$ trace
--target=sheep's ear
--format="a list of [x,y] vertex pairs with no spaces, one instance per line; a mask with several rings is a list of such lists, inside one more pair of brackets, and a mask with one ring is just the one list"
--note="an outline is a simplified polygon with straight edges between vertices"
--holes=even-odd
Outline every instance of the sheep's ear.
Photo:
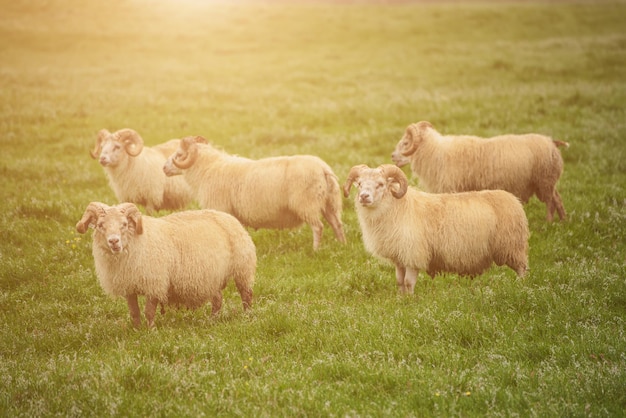
[[198,143],[204,144],[208,144],[208,142],[204,137],[200,136],[195,136],[195,142]]
[[76,229],[78,233],[84,234],[90,226],[94,225],[100,215],[104,214],[104,208],[107,206],[102,203],[98,202],[91,202],[87,207],[82,217],[76,225]]
[[118,205],[118,209],[124,214],[129,222],[133,226],[135,234],[139,235],[143,233],[142,215],[138,208],[134,204],[130,203],[123,203]]

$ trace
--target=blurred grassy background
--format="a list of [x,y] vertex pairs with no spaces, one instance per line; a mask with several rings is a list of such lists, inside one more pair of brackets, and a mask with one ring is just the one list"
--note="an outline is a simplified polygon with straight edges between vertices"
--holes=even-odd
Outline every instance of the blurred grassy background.
[[[564,416],[617,416],[626,414],[626,250],[625,230],[626,206],[626,2],[418,2],[394,3],[146,1],[77,2],[71,0],[33,1],[0,2],[0,172],[0,416],[160,415],[329,416]],[[208,309],[157,316],[157,330],[130,330],[126,303],[103,296],[93,270],[89,236],[78,236],[73,227],[90,200],[116,203],[100,166],[87,155],[99,129],[134,128],[149,145],[188,135],[203,135],[229,152],[255,158],[307,152],[326,159],[342,181],[353,164],[385,164],[407,124],[428,119],[443,133],[493,135],[508,132],[539,132],[570,142],[559,188],[570,219],[547,225],[544,205],[533,199],[526,207],[532,232],[529,276],[521,282],[507,269],[494,268],[474,281],[452,275],[419,279],[414,298],[397,297],[393,269],[364,253],[351,199],[343,200],[348,245],[340,246],[327,228],[320,252],[311,252],[311,230],[251,231],[259,256],[255,308],[243,316],[236,291],[229,287],[222,316],[212,319]]]

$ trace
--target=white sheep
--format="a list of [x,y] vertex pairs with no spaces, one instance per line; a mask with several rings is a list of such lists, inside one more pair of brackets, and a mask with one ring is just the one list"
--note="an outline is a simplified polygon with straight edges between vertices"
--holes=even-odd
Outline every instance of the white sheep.
[[220,310],[222,303],[222,290],[227,284],[229,279],[233,278],[242,299],[244,309],[251,307],[256,267],[256,249],[248,233],[234,217],[221,212],[210,210],[183,211],[158,218],[143,215],[133,203],[127,203],[111,206],[97,202],[90,202],[76,227],[77,231],[82,234],[91,226],[95,227],[92,249],[97,277],[105,293],[126,298],[133,325],[139,328],[141,321],[137,296],[146,296],[145,315],[149,327],[153,326],[155,313],[158,304],[197,308],[211,301],[213,315]]
[[500,190],[493,190],[448,194],[430,194],[408,187],[407,178],[399,167],[387,163],[375,169],[362,165],[352,167],[344,186],[344,195],[348,198],[353,182],[358,188],[355,205],[365,248],[375,256],[392,261],[395,265],[397,284],[402,292],[413,293],[418,271],[425,271],[432,277],[441,271],[473,276],[482,273],[494,263],[498,265],[507,265],[521,277],[528,270],[528,243],[529,233],[527,219],[520,201],[510,193]]
[[514,135],[503,135],[485,139],[474,136],[442,136],[429,122],[423,121],[409,126],[392,154],[392,160],[397,166],[402,167],[410,162],[412,171],[419,179],[419,188],[432,193],[447,193],[491,189],[501,189],[512,193],[525,203],[534,195],[547,206],[547,221],[552,221],[556,209],[561,220],[565,218],[565,210],[556,186],[563,170],[563,160],[557,146],[570,146],[566,142],[555,140],[547,136],[536,134]]
[[345,238],[341,220],[342,202],[341,191],[337,178],[330,167],[318,157],[305,155],[274,157],[256,160],[230,155],[207,144],[203,137],[187,137],[182,139],[178,151],[169,157],[163,168],[168,177],[183,174],[200,206],[230,213],[247,226],[254,228],[294,228],[306,222],[313,230],[313,247],[316,251],[320,245],[324,224],[320,219],[322,215],[329,223],[339,241],[345,243]]
[[168,156],[176,150],[181,140],[171,140],[165,143],[152,147],[145,147],[141,136],[135,131],[131,129],[124,129],[111,133],[106,128],[99,131],[94,149],[90,153],[91,157],[99,160],[108,178],[110,186],[114,192],[119,202],[131,202],[142,205],[151,214],[162,209],[173,210],[185,208],[192,200],[191,190],[185,181],[179,178],[167,178],[162,171],[162,167]]

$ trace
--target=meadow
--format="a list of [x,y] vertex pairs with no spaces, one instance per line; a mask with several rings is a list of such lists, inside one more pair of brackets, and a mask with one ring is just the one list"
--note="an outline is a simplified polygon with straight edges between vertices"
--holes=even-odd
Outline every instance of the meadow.
[[[625,1],[308,2],[120,0],[105,2],[2,0],[0,19],[0,355],[0,417],[72,416],[419,417],[429,416],[626,416],[626,15]],[[546,223],[545,206],[534,197],[525,207],[531,229],[529,274],[521,280],[509,269],[496,267],[473,279],[446,273],[433,278],[421,273],[413,297],[397,294],[393,266],[369,256],[363,248],[352,198],[344,199],[343,221],[349,243],[338,244],[327,225],[320,250],[313,253],[311,229],[249,231],[257,247],[258,261],[254,308],[245,314],[233,284],[226,289],[222,314],[211,318],[209,306],[196,311],[172,310],[156,317],[156,328],[132,328],[125,300],[105,296],[97,281],[91,253],[91,234],[79,235],[74,229],[89,201],[116,203],[101,166],[88,155],[99,129],[134,128],[150,146],[187,135],[201,135],[228,152],[256,158],[299,153],[316,154],[329,163],[342,183],[352,165],[391,163],[390,155],[408,124],[427,119],[442,133],[486,135],[537,132],[571,143],[562,153],[566,165],[558,187],[568,214],[567,221]]]

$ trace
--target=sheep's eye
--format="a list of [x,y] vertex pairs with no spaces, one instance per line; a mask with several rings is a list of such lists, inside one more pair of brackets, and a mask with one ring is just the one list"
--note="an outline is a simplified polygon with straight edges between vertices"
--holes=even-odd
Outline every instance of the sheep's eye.
[[122,225],[123,228],[127,228],[128,226],[128,222],[123,222]]
[[377,183],[376,187],[379,189],[383,187],[384,187],[384,183],[380,182],[378,183]]
[[104,227],[104,223],[103,222],[99,222],[98,224],[97,222],[97,228],[102,229]]
[[119,150],[120,149],[120,145],[116,145],[118,144],[114,145],[113,149],[115,150]]

